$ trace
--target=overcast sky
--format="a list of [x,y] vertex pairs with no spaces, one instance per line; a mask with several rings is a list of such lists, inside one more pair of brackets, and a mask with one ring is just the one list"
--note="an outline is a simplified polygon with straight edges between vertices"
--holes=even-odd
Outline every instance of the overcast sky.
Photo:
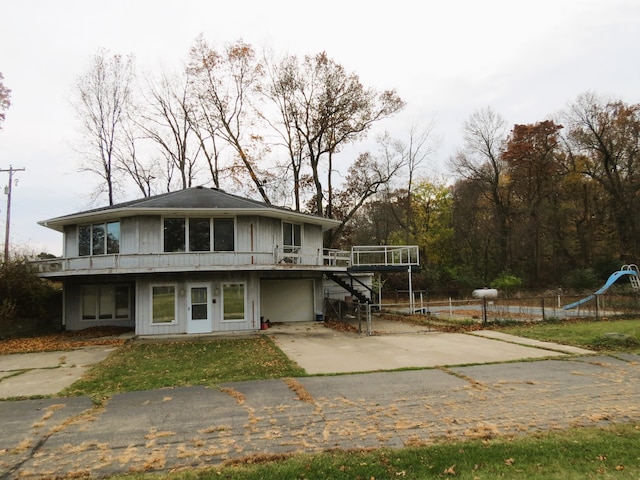
[[[96,178],[76,172],[81,160],[71,146],[77,131],[69,100],[74,79],[87,69],[91,58],[100,47],[119,54],[134,54],[139,72],[179,67],[199,33],[214,47],[240,39],[260,49],[269,48],[280,54],[314,54],[322,51],[360,77],[363,84],[380,90],[394,88],[407,103],[405,111],[377,127],[400,137],[415,121],[434,119],[434,135],[441,138],[441,147],[434,153],[425,175],[448,175],[447,161],[460,143],[462,122],[477,109],[490,106],[511,124],[544,121],[588,89],[630,103],[640,103],[640,0],[540,0],[528,2],[514,0],[366,1],[347,0],[311,2],[276,0],[267,1],[161,0],[0,0],[0,67],[5,85],[12,90],[11,104],[0,137],[0,169],[27,168],[14,176],[19,182],[13,189],[11,216],[11,243],[29,250],[61,254],[62,235],[37,225],[38,221],[86,209]],[[0,239],[5,237],[6,196],[0,196]],[[0,185],[6,185],[8,174],[0,175]]]

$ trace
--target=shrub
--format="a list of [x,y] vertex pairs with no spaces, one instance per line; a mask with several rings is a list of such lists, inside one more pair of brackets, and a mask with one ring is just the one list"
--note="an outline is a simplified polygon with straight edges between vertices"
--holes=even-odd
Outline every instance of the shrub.
[[567,288],[578,290],[592,289],[598,285],[599,281],[593,269],[589,268],[582,269],[576,269],[570,272],[563,278],[563,282]]
[[500,291],[503,296],[508,298],[517,290],[522,286],[522,279],[516,276],[509,274],[504,273],[499,276],[491,282],[491,287],[496,289]]
[[45,325],[48,319],[48,312],[47,308],[54,293],[54,289],[49,282],[38,277],[30,271],[26,259],[20,258],[0,264],[0,325],[3,336],[12,336],[17,332],[32,331]]

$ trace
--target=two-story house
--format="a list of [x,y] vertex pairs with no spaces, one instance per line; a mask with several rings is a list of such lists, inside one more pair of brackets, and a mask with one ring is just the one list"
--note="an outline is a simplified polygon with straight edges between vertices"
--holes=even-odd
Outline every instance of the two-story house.
[[323,299],[322,273],[345,272],[349,258],[323,249],[323,232],[338,225],[337,221],[293,211],[229,194],[217,189],[196,187],[45,220],[39,223],[64,234],[62,258],[33,263],[39,276],[63,282],[63,322],[66,329],[74,330],[101,325],[131,326],[140,335],[219,332],[260,329],[261,318],[273,321],[311,321],[321,312]]

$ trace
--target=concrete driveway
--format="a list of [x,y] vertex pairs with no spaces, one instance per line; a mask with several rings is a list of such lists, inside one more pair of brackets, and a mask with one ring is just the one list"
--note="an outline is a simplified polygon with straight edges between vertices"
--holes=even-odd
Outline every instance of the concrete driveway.
[[42,395],[54,395],[66,388],[82,377],[92,366],[103,361],[106,357],[118,348],[113,346],[97,346],[93,347],[85,347],[68,351],[0,355],[0,399]]
[[413,368],[491,363],[564,356],[572,354],[592,354],[592,351],[545,342],[536,341],[492,331],[479,331],[471,333],[444,333],[405,323],[375,320],[373,326],[375,335],[369,336],[326,328],[322,322],[310,322],[273,325],[268,331],[278,345],[288,357],[295,361],[310,374],[348,373]]
[[[309,374],[321,374],[367,372],[408,368],[418,368],[489,363],[593,353],[586,350],[554,344],[538,342],[490,331],[481,331],[471,334],[443,333],[404,323],[377,320],[374,324],[376,335],[370,336],[326,328],[322,322],[302,322],[273,325],[270,329],[256,333],[270,335],[287,356],[297,363]],[[81,378],[90,367],[101,362],[118,348],[113,346],[97,346],[68,351],[5,355],[0,355],[0,399],[45,395],[55,395]]]

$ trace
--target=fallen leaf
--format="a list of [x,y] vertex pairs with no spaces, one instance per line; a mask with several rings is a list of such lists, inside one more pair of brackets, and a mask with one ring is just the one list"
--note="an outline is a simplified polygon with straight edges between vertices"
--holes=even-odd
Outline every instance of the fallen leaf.
[[515,461],[513,458],[509,458],[504,461],[504,463],[507,465],[512,465],[516,462]]
[[445,474],[456,475],[455,469],[455,465],[453,465],[446,469],[445,469],[443,473]]

